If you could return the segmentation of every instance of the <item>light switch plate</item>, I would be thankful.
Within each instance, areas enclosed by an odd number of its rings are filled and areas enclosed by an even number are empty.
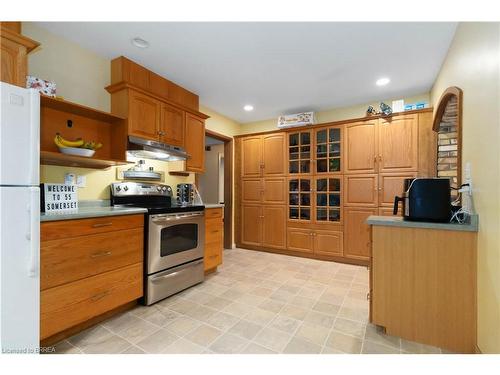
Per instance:
[[[79,188],[83,188],[86,187],[86,176],[82,175],[77,175],[76,178],[76,184]]]

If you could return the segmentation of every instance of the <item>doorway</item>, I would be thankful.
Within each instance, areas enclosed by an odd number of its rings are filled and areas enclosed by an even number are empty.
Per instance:
[[[205,138],[205,173],[200,175],[196,173],[196,184],[205,204],[210,204],[215,203],[220,204],[224,204],[224,248],[229,249],[233,246],[232,215],[233,179],[232,173],[233,153],[233,139],[213,131],[206,129]]]

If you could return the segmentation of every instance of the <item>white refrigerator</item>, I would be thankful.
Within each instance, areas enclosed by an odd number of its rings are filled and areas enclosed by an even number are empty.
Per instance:
[[[0,82],[1,101],[0,112],[0,353],[36,353],[39,346],[40,297],[39,273],[40,213],[39,169],[40,98],[38,92]]]

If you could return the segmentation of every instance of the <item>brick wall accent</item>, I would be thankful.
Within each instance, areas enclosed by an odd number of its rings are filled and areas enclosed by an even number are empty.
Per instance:
[[[458,114],[457,109],[457,97],[453,96],[448,102],[439,127],[438,138],[437,177],[449,177],[452,186],[457,188],[458,182],[458,172],[457,168],[458,158],[458,145],[457,118]]]

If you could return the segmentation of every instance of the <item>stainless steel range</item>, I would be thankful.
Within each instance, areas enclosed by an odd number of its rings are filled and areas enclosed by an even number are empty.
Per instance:
[[[148,209],[145,219],[145,259],[144,304],[149,305],[203,281],[204,277],[204,269],[203,264],[205,229],[204,205],[180,206],[172,196],[172,189],[168,185],[145,183],[125,182],[111,184],[111,205],[143,207]]]

